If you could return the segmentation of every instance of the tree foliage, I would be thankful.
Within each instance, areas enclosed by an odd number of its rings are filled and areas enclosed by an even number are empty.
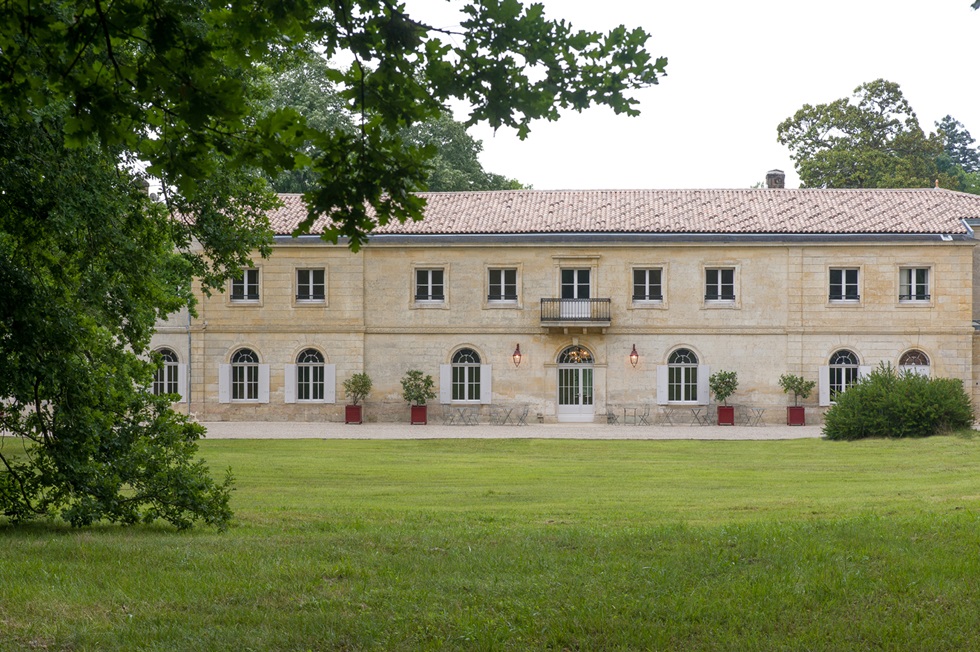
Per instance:
[[[152,396],[146,389],[154,366],[144,355],[157,318],[188,304],[193,262],[175,251],[174,226],[163,207],[151,201],[133,176],[118,168],[119,155],[93,144],[66,149],[59,118],[14,126],[0,122],[0,284],[5,298],[0,303],[0,431],[21,435],[29,444],[19,451],[13,446],[0,447],[0,513],[16,521],[56,513],[75,526],[102,520],[131,523],[162,518],[183,529],[198,520],[224,528],[231,514],[228,504],[230,477],[219,483],[211,479],[204,463],[193,458],[203,429],[170,410],[171,397]]]
[[[937,131],[943,145],[943,150],[937,161],[937,167],[940,172],[953,180],[952,189],[975,194],[980,194],[980,148],[974,146],[974,139],[964,125],[948,115],[936,123]]]
[[[806,105],[778,126],[778,141],[789,148],[803,187],[857,188],[931,187],[937,178],[943,187],[953,187],[953,180],[947,175],[940,174],[936,163],[942,151],[942,142],[938,136],[925,134],[920,127],[916,116],[897,84],[880,79],[859,86],[854,92],[854,103],[848,97],[815,106]]]
[[[272,178],[294,167],[310,167],[318,182],[306,195],[309,215],[300,232],[321,215],[332,216],[335,226],[324,235],[333,240],[346,235],[355,249],[376,224],[422,217],[423,203],[413,192],[424,184],[431,150],[413,145],[400,136],[400,130],[439,116],[449,99],[460,99],[471,107],[469,120],[515,128],[523,138],[535,119],[556,120],[561,109],[581,110],[596,103],[633,116],[639,111],[631,90],[657,83],[667,64],[664,58],[655,59],[644,49],[648,36],[642,29],[615,28],[606,34],[575,30],[563,21],[547,20],[539,3],[525,7],[517,0],[461,3],[464,16],[459,33],[435,29],[409,16],[405,5],[384,0],[297,0],[287,3],[259,0],[231,4],[214,0],[118,0],[108,3],[86,0],[39,0],[7,3],[0,19],[0,112],[22,121],[51,103],[69,102],[65,131],[76,144],[94,136],[105,146],[123,147],[150,163],[149,172],[162,179],[172,194],[192,203],[199,193],[199,182],[220,169],[260,168]],[[280,109],[257,115],[256,71],[264,66],[275,71],[300,46],[321,52],[327,59],[350,58],[352,65],[331,67],[324,73],[339,89],[341,99],[358,117],[356,133],[315,126],[295,109]],[[317,155],[312,161],[306,148],[311,144]]]
[[[402,129],[399,133],[407,145],[432,154],[427,163],[427,175],[423,186],[416,189],[436,192],[517,189],[525,187],[516,180],[485,171],[478,158],[483,144],[467,133],[466,125],[456,121],[445,111],[435,117]],[[296,109],[315,129],[340,131],[356,136],[358,118],[341,98],[337,86],[327,79],[328,63],[316,52],[297,54],[298,63],[271,77],[271,96],[267,103],[267,109]],[[309,167],[299,167],[280,173],[271,183],[276,192],[304,193],[314,189],[318,182],[318,176]],[[312,160],[319,154],[310,143],[304,149]]]

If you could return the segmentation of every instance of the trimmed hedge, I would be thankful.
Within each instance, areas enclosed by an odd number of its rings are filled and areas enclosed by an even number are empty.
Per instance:
[[[851,440],[872,437],[924,437],[951,430],[971,427],[974,420],[972,405],[959,379],[932,378],[912,373],[899,373],[890,365],[881,364],[868,376],[836,397],[836,404],[827,411],[825,417],[824,436],[834,440]]]

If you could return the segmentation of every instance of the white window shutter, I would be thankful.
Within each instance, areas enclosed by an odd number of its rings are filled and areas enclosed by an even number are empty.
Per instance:
[[[219,364],[218,391],[218,397],[219,403],[230,403],[231,393],[231,364]]]
[[[286,364],[284,370],[284,403],[296,403],[297,387],[297,364]]]
[[[818,401],[820,406],[830,406],[830,375],[829,366],[820,366],[818,372]]]
[[[491,377],[492,373],[492,365],[486,364],[480,365],[480,378],[481,384],[480,388],[481,404],[492,404],[492,381]]]
[[[268,403],[270,395],[270,365],[266,364],[258,364],[259,378],[259,392],[258,403]]]
[[[697,383],[697,403],[701,405],[708,405],[710,402],[710,388],[708,383],[710,375],[710,365],[698,365],[697,372],[698,376]]]
[[[182,401],[186,402],[188,397],[187,388],[187,364],[179,363],[181,364],[177,364],[177,389]]]
[[[324,403],[336,403],[336,364],[324,364]]]
[[[451,403],[452,391],[452,366],[449,364],[442,364],[440,367],[440,380],[439,395],[440,403],[445,404]]]
[[[872,370],[872,366],[868,365],[860,365],[858,368],[858,379],[860,380],[866,377],[871,374]]]
[[[656,400],[658,405],[666,405],[668,401],[669,366],[665,365],[657,365]]]

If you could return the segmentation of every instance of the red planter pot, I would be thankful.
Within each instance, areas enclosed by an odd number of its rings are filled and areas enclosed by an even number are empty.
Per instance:
[[[805,408],[802,406],[787,406],[787,425],[794,426],[805,426]]]
[[[359,405],[345,405],[345,424],[362,424],[362,410],[363,406]]]
[[[427,424],[427,405],[411,405],[411,425],[423,425]]]
[[[735,426],[734,406],[726,406],[722,405],[717,407],[717,425],[728,425]]]

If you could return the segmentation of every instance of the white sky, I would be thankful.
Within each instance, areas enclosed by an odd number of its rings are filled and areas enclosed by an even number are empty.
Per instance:
[[[482,125],[469,131],[483,142],[483,167],[541,189],[745,188],[763,180],[768,169],[784,169],[787,188],[800,185],[788,149],[776,142],[776,126],[806,104],[818,104],[849,96],[858,85],[879,78],[898,83],[926,132],[935,131],[934,123],[949,113],[980,141],[980,88],[978,84],[977,47],[980,34],[980,12],[970,8],[970,0],[561,0],[542,0],[549,18],[565,18],[577,29],[605,30],[618,25],[641,26],[652,35],[646,46],[651,55],[668,57],[667,75],[657,86],[637,92],[642,115],[634,119],[601,107],[567,115],[555,123],[533,123],[530,136],[522,143],[511,129],[494,132]],[[407,0],[408,12],[442,27],[458,20],[447,0]]]

